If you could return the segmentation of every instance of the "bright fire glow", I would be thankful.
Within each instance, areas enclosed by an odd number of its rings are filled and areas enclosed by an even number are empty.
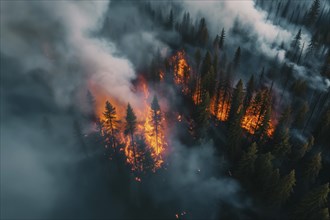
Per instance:
[[[177,85],[181,85],[182,87],[182,92],[185,94],[189,93],[188,92],[188,84],[190,77],[190,68],[185,58],[185,53],[182,49],[182,51],[178,51],[170,60],[170,63],[173,68],[174,74],[174,81]]]
[[[124,147],[119,151],[124,151],[126,158],[126,162],[131,165],[133,171],[145,171],[144,163],[147,158],[146,151],[150,152],[152,163],[152,170],[155,171],[161,167],[164,161],[164,155],[167,147],[167,143],[165,140],[165,127],[166,123],[164,115],[159,112],[161,115],[161,120],[157,127],[157,132],[152,119],[152,111],[150,105],[149,92],[147,84],[145,80],[140,80],[140,84],[137,89],[138,90],[142,91],[144,102],[142,109],[133,109],[137,117],[137,130],[133,137],[133,144],[130,135],[126,136],[123,134],[126,109],[126,105],[116,101],[111,98],[107,97],[105,92],[101,93],[95,89],[91,91],[97,95],[96,107],[98,116],[103,123],[103,130],[106,130],[106,120],[103,114],[106,100],[110,101],[117,111],[118,117],[122,122],[118,128],[120,134],[116,136],[120,143],[123,143]],[[142,151],[139,145],[141,141],[141,136],[147,146]]]
[[[222,98],[218,100],[217,101],[216,97],[213,97],[210,104],[210,110],[211,114],[215,116],[219,121],[226,121],[228,118],[230,106],[230,102],[227,100],[222,100],[224,99],[223,95]],[[221,93],[220,96],[221,98]]]

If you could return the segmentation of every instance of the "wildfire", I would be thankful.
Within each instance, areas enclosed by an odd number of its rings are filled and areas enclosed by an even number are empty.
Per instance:
[[[263,117],[259,115],[261,114],[252,114],[251,112],[247,112],[244,116],[242,121],[241,126],[251,134],[254,134],[261,125],[260,122],[260,118]],[[268,136],[272,136],[272,135],[274,131],[274,125],[271,119],[268,123],[269,128],[268,126],[267,132]]]
[[[126,109],[125,104],[118,102],[110,97],[105,91],[101,91],[95,86],[92,87],[93,94],[97,94],[96,107],[96,113],[97,113],[101,123],[100,123],[102,135],[106,137],[107,142],[112,141],[116,138],[116,142],[121,143],[115,146],[123,146],[118,150],[126,155],[126,162],[131,165],[132,170],[141,172],[148,168],[155,172],[155,171],[161,167],[164,162],[164,155],[167,147],[167,143],[165,140],[165,127],[166,123],[165,118],[160,109],[158,111],[154,112],[150,104],[150,100],[149,98],[150,94],[146,80],[141,79],[137,89],[140,91],[143,96],[143,108],[133,109],[137,117],[137,129],[133,136],[129,135],[124,135],[124,125]],[[114,132],[105,132],[111,129],[107,119],[104,114],[104,106],[107,99],[111,103],[116,110],[116,115],[112,115],[116,118],[116,121],[120,121],[122,122],[111,126],[118,131],[115,135]],[[154,114],[155,112],[159,118],[159,119],[155,125]],[[104,147],[108,148],[108,144]],[[111,147],[115,147],[113,143]],[[140,181],[139,177],[136,181]]]
[[[274,132],[275,128],[273,120],[269,119],[269,121],[268,122],[264,122],[264,119],[266,114],[266,110],[262,108],[262,105],[256,101],[252,101],[248,107],[242,120],[241,124],[242,128],[249,132],[251,134],[255,134],[258,129],[263,125],[263,123],[268,123],[267,134],[268,136],[272,136],[273,132]],[[261,100],[265,100],[268,99],[267,89],[266,91],[260,92],[261,96],[259,96]],[[257,99],[257,97],[254,98]]]
[[[155,169],[157,169],[161,167],[164,161],[163,160],[163,155],[166,148],[167,144],[165,140],[164,128],[165,118],[162,116],[160,111],[158,111],[154,113],[152,109],[149,106],[147,111],[148,113],[146,120],[144,124],[144,130],[146,141],[151,150],[151,155],[155,162],[154,167],[155,165]],[[154,114],[160,115],[161,116],[160,123],[156,124],[153,119]]]
[[[192,98],[195,105],[196,105],[200,104],[202,100],[201,99],[201,84],[200,80],[197,80],[195,90],[192,95]]]
[[[219,121],[226,121],[228,118],[230,106],[230,102],[228,100],[224,100],[224,98],[217,100],[217,98],[215,97],[213,97],[210,104],[210,110],[211,114],[215,116]]]
[[[174,80],[175,84],[180,85],[182,88],[182,92],[185,94],[187,94],[189,90],[188,88],[188,84],[190,77],[190,70],[191,70],[185,58],[185,53],[182,49],[182,51],[178,51],[177,54],[172,57],[171,56],[170,63],[173,68],[174,76]]]

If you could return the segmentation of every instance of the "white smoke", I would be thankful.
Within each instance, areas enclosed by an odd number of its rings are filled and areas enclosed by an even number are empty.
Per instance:
[[[267,20],[267,12],[256,9],[254,0],[239,0],[237,1],[184,1],[184,7],[192,13],[193,17],[202,16],[206,18],[211,27],[210,33],[212,38],[213,37],[221,32],[221,28],[223,28],[227,31],[232,28],[237,19],[243,27],[247,30],[249,35],[258,46],[258,50],[266,56],[272,58],[277,55],[281,62],[284,58],[285,50],[272,46],[274,44],[279,45],[283,42],[291,42],[294,36],[291,31],[283,27],[274,24],[269,20]],[[302,33],[302,42],[308,42],[309,35]],[[228,36],[229,42],[231,36]]]
[[[107,91],[109,95],[121,101],[125,102],[129,101],[137,104],[135,96],[130,89],[130,82],[135,76],[132,64],[126,59],[115,55],[117,52],[115,46],[107,41],[100,39],[96,36],[95,32],[100,29],[103,22],[104,15],[108,8],[109,2],[105,1],[43,1],[35,3],[20,1],[2,3],[1,12],[1,41],[6,42],[1,44],[1,52],[6,55],[18,58],[26,69],[28,71],[35,68],[40,68],[45,69],[54,74],[63,74],[62,79],[67,77],[69,71],[68,66],[78,66],[80,77],[85,76],[91,77],[93,81]],[[55,82],[52,82],[56,88],[54,90],[58,98],[59,103],[63,105],[68,104],[69,100],[63,100],[66,93],[73,90],[74,86],[68,84],[65,89],[61,79]]]

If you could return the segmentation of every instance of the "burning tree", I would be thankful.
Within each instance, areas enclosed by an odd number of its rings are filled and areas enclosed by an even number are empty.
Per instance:
[[[269,137],[270,136],[271,136],[273,132],[273,126],[270,122],[270,109],[271,111],[270,104],[271,104],[269,91],[266,89],[257,93],[249,107],[247,109],[242,121],[242,127],[250,133],[255,135],[257,131],[260,138],[262,136],[265,131]]]
[[[118,131],[119,121],[120,120],[117,120],[116,108],[108,101],[106,101],[105,110],[103,113],[104,119],[104,125],[103,127],[108,140],[106,141],[110,142],[110,146],[112,147],[115,152],[117,150],[115,150],[117,143],[116,135]]]
[[[164,119],[156,96],[154,96],[154,97],[149,108],[148,109],[148,114],[144,125],[146,141],[151,149],[153,160],[154,158],[155,164],[155,168],[159,168],[163,162],[162,158],[162,154],[163,154],[166,147],[166,144],[164,134],[164,128],[163,123]]]
[[[126,113],[126,117],[125,134],[130,136],[130,141],[126,144],[126,148],[125,151],[127,156],[128,156],[127,160],[131,163],[133,162],[135,167],[137,166],[137,159],[136,148],[134,140],[134,133],[136,132],[137,128],[137,119],[135,114],[130,104],[128,104]],[[131,152],[134,154],[132,155],[131,156]],[[132,160],[132,156],[133,156],[133,161],[130,160]]]

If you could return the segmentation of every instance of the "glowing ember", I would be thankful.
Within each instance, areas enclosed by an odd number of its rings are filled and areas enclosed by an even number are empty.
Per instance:
[[[192,97],[194,104],[198,105],[199,104],[200,104],[202,100],[201,99],[201,84],[200,80],[197,80],[197,81],[194,93],[193,93]]]
[[[251,134],[255,134],[255,132],[264,124],[262,124],[264,120],[266,112],[265,109],[264,110],[260,101],[256,101],[254,100],[248,107],[242,120],[241,124],[242,128],[249,132]],[[271,137],[274,131],[274,125],[272,120],[269,120],[268,123],[267,135]],[[265,91],[261,93],[260,100],[264,100],[267,99],[267,91]],[[256,100],[259,97],[255,97]]]
[[[151,149],[151,154],[153,159],[154,159],[155,164],[155,169],[156,169],[160,168],[164,161],[163,160],[163,155],[166,148],[167,144],[165,140],[164,129],[164,124],[165,120],[160,111],[154,112],[149,106],[147,112],[149,112],[146,118],[146,120],[144,124],[144,130],[146,141],[148,145]],[[160,119],[159,124],[156,123],[154,119],[154,114],[160,115]]]
[[[182,87],[182,91],[184,94],[188,94],[189,91],[188,84],[190,77],[190,70],[191,70],[185,58],[185,53],[182,49],[182,51],[177,52],[177,54],[172,57],[171,56],[170,63],[173,68],[174,80],[175,84],[179,85]]]
[[[212,98],[210,105],[210,110],[211,114],[215,116],[219,121],[226,121],[228,118],[230,107],[230,103],[228,100],[224,100],[223,94],[220,99],[218,99],[215,97]],[[221,95],[220,93],[219,95]]]

